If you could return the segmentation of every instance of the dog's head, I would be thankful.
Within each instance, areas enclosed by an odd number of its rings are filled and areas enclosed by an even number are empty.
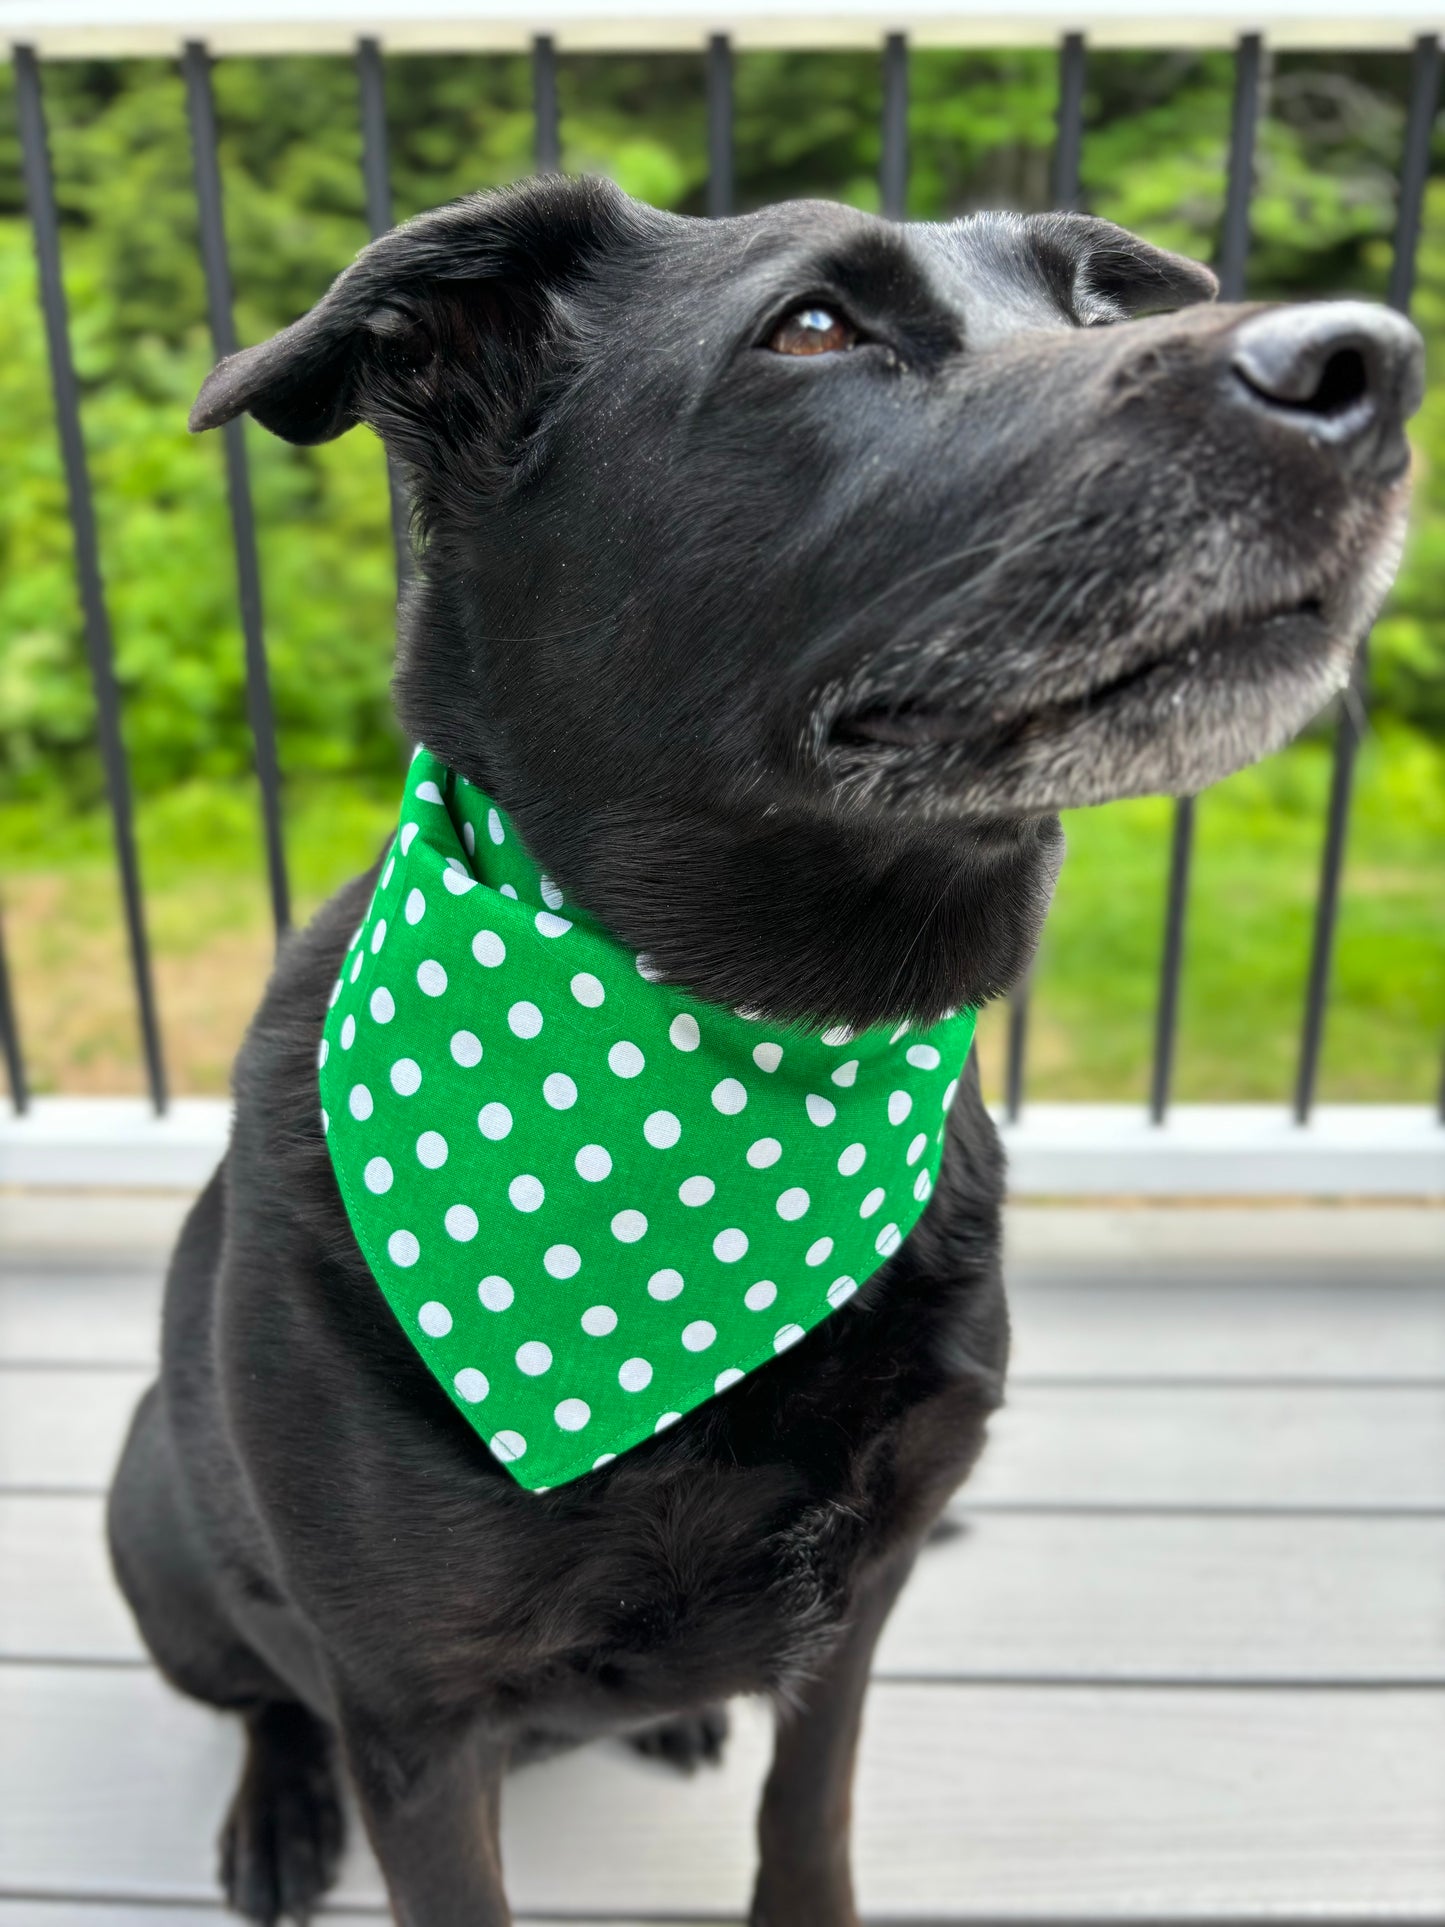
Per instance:
[[[767,833],[857,835],[876,852],[943,835],[957,849],[1047,852],[1052,811],[1127,794],[1193,791],[1283,743],[1339,688],[1398,561],[1408,483],[1403,422],[1419,402],[1422,352],[1414,329],[1391,313],[1351,302],[1285,309],[1212,305],[1214,277],[1099,220],[1065,214],[898,226],[831,204],[799,203],[716,223],[660,215],[601,183],[550,180],[463,202],[396,230],[367,249],[315,310],[274,340],[222,363],[204,386],[192,424],[209,427],[245,410],[292,441],[321,441],[364,419],[407,470],[426,550],[398,679],[403,720],[439,754],[498,793],[561,876],[628,935],[666,955],[674,922],[651,898],[690,896],[678,873],[694,862],[704,889],[723,823],[739,849]]]

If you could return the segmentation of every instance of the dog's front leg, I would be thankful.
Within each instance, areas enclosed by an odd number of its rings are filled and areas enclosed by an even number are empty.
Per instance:
[[[751,1913],[751,1927],[857,1927],[850,1866],[851,1787],[862,1711],[876,1640],[913,1563],[912,1548],[872,1574],[858,1597],[846,1632],[809,1680],[796,1702],[779,1710],[773,1763],[765,1786],[759,1816],[760,1864]]]
[[[511,1915],[503,1886],[499,1832],[501,1785],[507,1763],[507,1750],[488,1734],[475,1728],[442,1741],[395,1740],[362,1715],[343,1716],[342,1724],[348,1760],[361,1814],[388,1890],[397,1927],[510,1927]]]

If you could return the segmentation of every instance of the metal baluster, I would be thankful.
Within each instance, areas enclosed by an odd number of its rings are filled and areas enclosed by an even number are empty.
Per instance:
[[[906,218],[909,162],[908,147],[908,105],[909,85],[907,37],[901,33],[891,33],[885,40],[883,56],[883,97],[880,184],[881,211],[886,218],[900,222]]]
[[[557,86],[555,43],[550,36],[537,36],[533,43],[534,124],[535,128],[535,172],[550,173],[560,171],[560,125]]]
[[[1315,1098],[1331,971],[1355,764],[1364,726],[1368,660],[1366,643],[1352,665],[1350,686],[1338,720],[1319,888],[1317,896],[1294,1105],[1296,1123],[1307,1123]],[[1429,174],[1431,136],[1439,94],[1441,70],[1439,38],[1425,35],[1416,41],[1412,58],[1410,94],[1403,148],[1396,229],[1387,300],[1399,312],[1408,313],[1413,292],[1423,201]],[[1441,1085],[1441,1116],[1445,1119],[1445,1085]]]
[[[29,1104],[28,1087],[19,1039],[18,1023],[12,994],[2,925],[0,925],[0,1052],[4,1055],[13,1107],[18,1116],[25,1114]]]
[[[391,229],[393,222],[383,55],[379,41],[372,37],[359,38],[356,49],[366,219],[373,240]],[[398,591],[408,582],[412,571],[410,515],[405,484],[397,466],[388,453],[387,470]]]
[[[1079,202],[1086,52],[1083,34],[1069,32],[1060,42],[1056,139],[1051,171],[1052,198],[1057,209],[1074,210]],[[1005,1112],[1009,1122],[1017,1121],[1023,1105],[1031,979],[1031,972],[1010,997],[1006,1047]]]
[[[281,826],[280,780],[273,711],[263,629],[260,577],[243,420],[238,418],[224,424],[222,431],[244,645],[248,717],[260,790],[273,921],[279,939],[290,924],[289,891]],[[201,247],[213,347],[218,361],[237,351],[225,230],[210,57],[203,42],[185,42],[181,63],[187,96]]]
[[[1235,83],[1225,208],[1219,256],[1220,293],[1224,301],[1238,301],[1244,296],[1249,245],[1250,209],[1258,118],[1262,43],[1259,34],[1245,34],[1238,40],[1235,57]],[[1195,798],[1179,797],[1175,806],[1150,1095],[1150,1117],[1155,1124],[1162,1124],[1170,1101],[1194,829]]]
[[[136,849],[129,775],[120,724],[119,693],[114,673],[113,640],[101,579],[96,526],[79,411],[79,391],[69,342],[67,305],[61,270],[60,237],[38,62],[33,47],[13,48],[17,107],[25,186],[34,235],[59,438],[65,472],[90,674],[96,701],[98,736],[107,788],[149,1091],[157,1113],[166,1110],[167,1090]]]
[[[733,74],[731,42],[726,34],[715,34],[710,38],[707,63],[707,126],[709,169],[707,211],[710,217],[721,218],[731,214],[734,196]]]

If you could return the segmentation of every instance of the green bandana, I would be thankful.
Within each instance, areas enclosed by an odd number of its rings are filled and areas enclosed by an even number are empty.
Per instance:
[[[477,789],[420,750],[409,774],[398,833],[334,990],[319,1053],[323,1127],[355,1237],[397,1319],[460,1411],[522,1485],[538,1490],[571,1480],[649,1437],[803,1337],[895,1252],[928,1200],[941,1155],[944,1120],[973,1036],[974,1013],[962,1012],[920,1035],[908,1028],[810,1034],[712,1005],[653,980],[646,957],[630,953],[538,871],[509,820]]]

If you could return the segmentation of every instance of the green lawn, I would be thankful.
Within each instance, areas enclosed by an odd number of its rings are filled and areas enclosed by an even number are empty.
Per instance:
[[[1175,1091],[1182,1098],[1283,1100],[1292,1087],[1329,772],[1328,746],[1312,740],[1219,787],[1200,801]],[[1427,1101],[1436,1089],[1445,998],[1445,752],[1398,726],[1369,739],[1360,758],[1321,1090],[1323,1098]],[[1028,1089],[1038,1097],[1138,1099],[1147,1085],[1172,805],[1156,799],[1070,814],[1069,853],[1036,974]],[[39,1090],[138,1090],[139,1064],[107,822],[102,813],[13,804],[0,809],[7,935],[31,1077]],[[178,1091],[224,1090],[229,1062],[263,980],[271,946],[253,785],[193,784],[144,801],[139,810],[141,851],[172,1081]],[[337,882],[367,863],[392,822],[391,791],[316,779],[290,786],[285,829],[298,915],[307,915]],[[1001,1017],[994,1015],[981,1030],[986,1082],[996,1090],[1001,1066]]]

